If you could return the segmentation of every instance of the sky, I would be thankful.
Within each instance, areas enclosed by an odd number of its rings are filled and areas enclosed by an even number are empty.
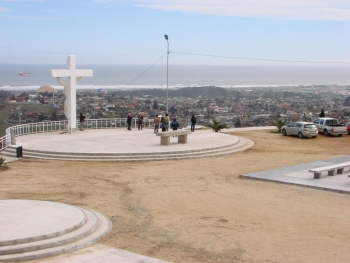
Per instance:
[[[176,65],[297,65],[319,65],[350,66],[350,0],[295,0],[291,1],[271,0],[0,0],[0,64],[65,64],[68,55],[75,55],[78,64],[162,65],[167,64],[167,51],[169,43],[169,64]],[[328,63],[308,63],[291,61],[324,62]],[[169,35],[168,44],[163,34]]]

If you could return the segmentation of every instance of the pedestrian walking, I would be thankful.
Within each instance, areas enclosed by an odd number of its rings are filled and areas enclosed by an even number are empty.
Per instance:
[[[192,115],[191,120],[191,132],[194,132],[195,131],[196,119],[195,115]]]
[[[133,117],[132,113],[130,112],[129,111],[127,118],[127,120],[128,128],[127,128],[130,132],[131,130],[131,125]]]
[[[154,119],[154,133],[158,132],[160,121],[158,116],[156,115]]]
[[[80,131],[84,131],[84,125],[85,115],[82,113],[81,112],[79,117],[80,121]]]

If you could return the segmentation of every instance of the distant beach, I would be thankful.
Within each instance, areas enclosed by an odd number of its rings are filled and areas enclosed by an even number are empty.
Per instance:
[[[302,85],[350,85],[350,67],[323,67],[305,66],[303,67],[271,66],[173,66],[169,65],[169,88],[195,86],[213,86],[239,88],[258,87],[274,87],[285,86],[290,87]],[[148,65],[141,66],[123,65],[81,65],[77,64],[77,69],[92,69],[94,76],[90,77],[82,78],[78,85],[77,89],[95,89],[99,88],[110,89],[132,89],[157,88],[162,89],[166,88],[166,66],[161,65],[157,65],[149,69]],[[0,64],[0,89],[11,90],[29,90],[36,89],[43,85],[50,85],[58,89],[63,89],[55,78],[50,77],[50,69],[66,69],[67,65],[31,65],[9,64]],[[31,76],[20,76],[19,72],[29,72]]]

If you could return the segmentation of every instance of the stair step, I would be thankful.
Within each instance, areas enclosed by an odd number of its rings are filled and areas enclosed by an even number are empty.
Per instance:
[[[222,146],[213,147],[201,149],[188,150],[176,151],[163,152],[143,153],[87,153],[67,152],[63,152],[45,151],[37,150],[25,149],[23,150],[23,154],[28,154],[33,155],[38,154],[57,155],[61,155],[66,156],[64,155],[77,156],[102,156],[106,157],[110,156],[114,157],[121,156],[121,157],[126,156],[130,156],[134,157],[135,155],[140,156],[148,156],[151,154],[167,155],[170,154],[183,154],[196,152],[196,153],[204,151],[222,149],[232,147],[240,143],[240,139],[238,137],[235,142]],[[16,148],[17,147],[11,146],[2,151],[5,153],[16,155]]]
[[[91,210],[86,209],[82,209],[88,214],[88,212],[92,213],[96,218],[99,223],[96,230],[90,234],[80,239],[74,241],[70,243],[53,247],[32,251],[20,253],[5,255],[0,255],[0,262],[16,262],[20,261],[33,260],[68,253],[87,247],[96,243],[110,232],[112,228],[112,223],[108,218],[101,214]]]
[[[59,237],[67,234],[80,228],[86,223],[87,219],[86,215],[82,210],[75,207],[54,202],[50,202],[50,206],[45,206],[45,201],[36,202],[34,208],[28,208],[28,202],[30,205],[30,201],[13,200],[8,202],[4,201],[6,205],[2,207],[5,210],[0,212],[3,213],[8,209],[5,207],[13,206],[17,207],[20,211],[8,215],[15,224],[8,224],[6,230],[2,225],[0,229],[3,231],[13,231],[11,235],[1,235],[0,247],[24,244]],[[40,226],[41,230],[37,232],[28,229],[28,231],[22,226],[25,224],[30,224],[35,227]],[[44,225],[35,223],[34,221],[32,225],[30,219],[35,215],[36,222],[41,222],[44,220],[51,220]],[[47,229],[50,224],[54,224],[61,220],[65,220],[65,224],[62,226],[60,225]],[[60,215],[61,209],[68,209],[68,214]],[[38,215],[36,214],[35,209],[41,209]],[[52,214],[56,216],[54,219],[51,219]],[[16,225],[20,221],[22,225]]]
[[[85,214],[86,218],[86,223],[79,228],[75,230],[64,235],[52,238],[48,238],[43,240],[21,244],[0,247],[0,255],[4,255],[20,253],[49,248],[63,245],[69,243],[71,243],[88,235],[92,233],[96,230],[99,225],[99,221],[95,214],[87,210],[80,210]]]
[[[51,160],[64,160],[87,161],[122,161],[126,162],[137,161],[152,161],[175,160],[195,158],[199,158],[217,156],[236,153],[246,150],[253,146],[254,144],[251,140],[239,137],[237,137],[238,139],[235,143],[228,145],[220,147],[214,147],[206,149],[184,151],[172,152],[137,153],[132,154],[128,153],[106,153],[108,154],[100,153],[87,153],[83,154],[75,153],[59,153],[55,152],[33,151],[29,150],[24,152],[23,157],[26,158],[37,158]],[[10,152],[5,149],[4,156]]]

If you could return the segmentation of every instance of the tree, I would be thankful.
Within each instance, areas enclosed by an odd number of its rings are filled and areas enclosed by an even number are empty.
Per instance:
[[[45,118],[46,120],[46,116],[41,113],[38,117],[39,121],[42,122]]]
[[[153,109],[158,109],[159,107],[158,102],[155,100],[154,99],[153,105]]]
[[[237,120],[234,125],[236,126],[234,127],[241,127],[241,123],[240,119],[237,119]]]
[[[107,99],[108,103],[112,103],[113,101],[113,97],[111,96],[107,96]]]
[[[217,132],[221,130],[222,129],[226,129],[228,128],[227,124],[219,124],[217,120],[214,118],[212,119],[212,123],[211,123],[206,126],[213,129],[213,131]]]
[[[172,105],[169,111],[170,111],[171,114],[175,114],[177,111],[175,107],[173,106],[175,105]]]
[[[57,114],[57,112],[55,111],[53,111],[50,119],[52,121],[58,121]]]
[[[274,118],[271,122],[270,120],[270,124],[274,126],[277,126],[279,134],[280,132],[281,134],[281,129],[285,124],[286,126],[287,120],[281,120],[278,118]]]

